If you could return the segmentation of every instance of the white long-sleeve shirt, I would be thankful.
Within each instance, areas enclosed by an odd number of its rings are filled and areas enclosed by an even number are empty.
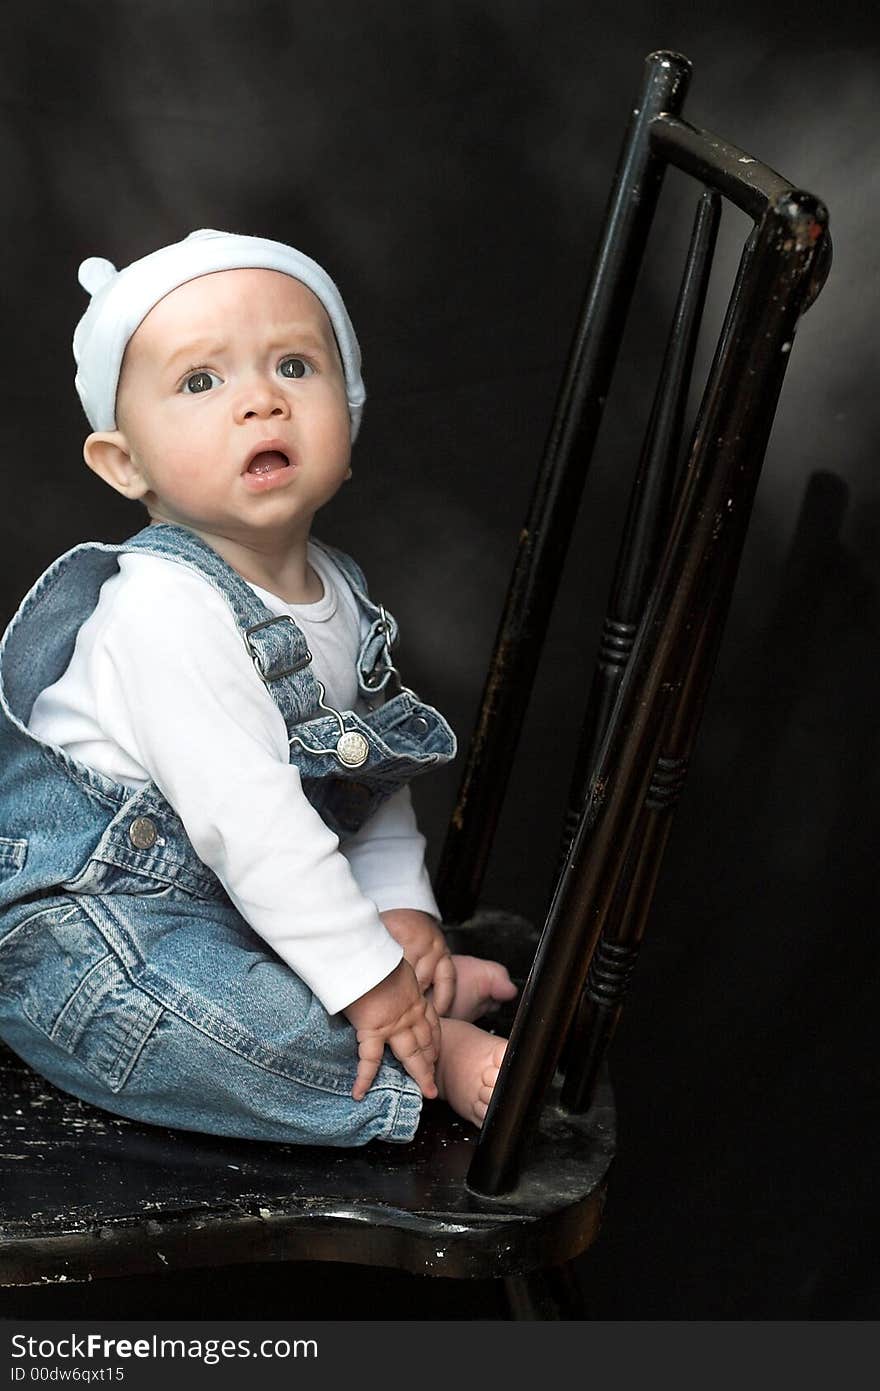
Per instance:
[[[80,628],[71,661],[59,681],[39,694],[28,725],[37,736],[118,782],[136,789],[151,780],[179,815],[197,855],[214,871],[242,916],[312,989],[330,1014],[340,1010],[385,978],[403,954],[380,920],[379,911],[407,907],[439,915],[424,862],[425,841],[418,830],[407,788],[387,800],[359,832],[340,842],[306,799],[297,769],[291,764],[285,722],[254,668],[227,604],[202,577],[173,560],[133,553],[119,556],[119,572],[104,583],[97,606]],[[324,595],[316,604],[292,605],[252,585],[272,614],[291,614],[304,633],[313,656],[312,672],[325,687],[327,703],[338,709],[363,709],[357,690],[356,660],[361,638],[359,611],[344,575],[325,553],[310,545],[308,559],[323,583]]]

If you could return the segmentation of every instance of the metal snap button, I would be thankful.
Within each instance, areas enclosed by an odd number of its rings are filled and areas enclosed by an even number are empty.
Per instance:
[[[357,731],[345,731],[338,740],[336,746],[336,752],[341,762],[348,767],[360,767],[366,762],[369,755],[369,746],[365,737]]]
[[[155,844],[158,837],[158,831],[153,821],[146,817],[138,817],[131,824],[128,832],[131,843],[137,849],[149,849]]]
[[[421,733],[427,732],[429,725],[428,721],[422,716],[415,716],[412,721],[412,725],[415,730]]]

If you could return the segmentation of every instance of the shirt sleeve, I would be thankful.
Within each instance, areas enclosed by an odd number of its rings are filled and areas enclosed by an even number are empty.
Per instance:
[[[440,915],[425,863],[425,839],[418,829],[409,787],[405,786],[387,799],[358,831],[344,840],[341,848],[363,893],[373,901],[380,912],[400,908],[421,910],[439,919]]]
[[[307,800],[289,754],[284,720],[260,680],[222,598],[202,578],[177,565],[152,566],[148,575],[134,569],[129,583],[121,588],[94,650],[94,679],[104,729],[131,757],[140,763],[181,819],[196,853],[216,874],[243,918],[312,989],[329,1013],[336,1013],[385,978],[401,959],[402,950],[385,929],[374,902],[361,890],[336,837]]]

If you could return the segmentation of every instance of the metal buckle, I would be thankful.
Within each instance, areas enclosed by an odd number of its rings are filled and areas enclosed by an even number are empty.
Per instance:
[[[304,657],[299,661],[289,667],[275,673],[268,679],[265,673],[260,654],[254,647],[250,640],[251,634],[279,622],[290,622],[298,632],[300,631],[291,615],[281,614],[260,622],[243,631],[243,638],[259,675],[264,684],[298,672],[311,663],[313,655],[307,648]]]
[[[384,606],[379,604],[380,621],[375,625],[376,632],[384,635],[383,649],[368,676],[363,677],[363,685],[372,692],[384,691],[390,682],[392,694],[397,694],[404,688],[400,674],[392,658],[392,646],[390,638],[392,626]]]
[[[296,744],[306,752],[315,756],[333,756],[347,768],[357,768],[363,766],[368,760],[370,750],[368,740],[358,730],[347,730],[341,713],[333,707],[325,703],[325,689],[321,681],[316,681],[319,692],[319,708],[336,718],[340,731],[340,735],[333,749],[324,749],[311,746],[298,734],[293,735],[288,741],[289,746]]]
[[[366,689],[374,694],[388,690],[391,695],[399,694],[404,689],[398,669],[392,665],[387,665],[379,669],[374,667],[369,677],[364,683]]]

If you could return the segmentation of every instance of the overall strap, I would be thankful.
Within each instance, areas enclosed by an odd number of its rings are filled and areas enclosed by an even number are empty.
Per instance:
[[[400,686],[400,680],[390,652],[399,635],[398,624],[390,613],[371,599],[367,591],[365,578],[360,568],[351,557],[333,547],[312,538],[312,544],[331,559],[344,575],[359,607],[369,620],[369,628],[361,642],[357,666],[357,674],[360,693],[367,698],[374,698],[379,693],[385,691],[392,695]]]
[[[168,523],[151,524],[118,546],[118,552],[140,552],[176,561],[202,576],[227,603],[258,673],[283,716],[288,729],[314,716],[319,706],[318,684],[308,668],[313,658],[302,632],[290,615],[273,615],[242,577],[210,546],[186,528]]]

